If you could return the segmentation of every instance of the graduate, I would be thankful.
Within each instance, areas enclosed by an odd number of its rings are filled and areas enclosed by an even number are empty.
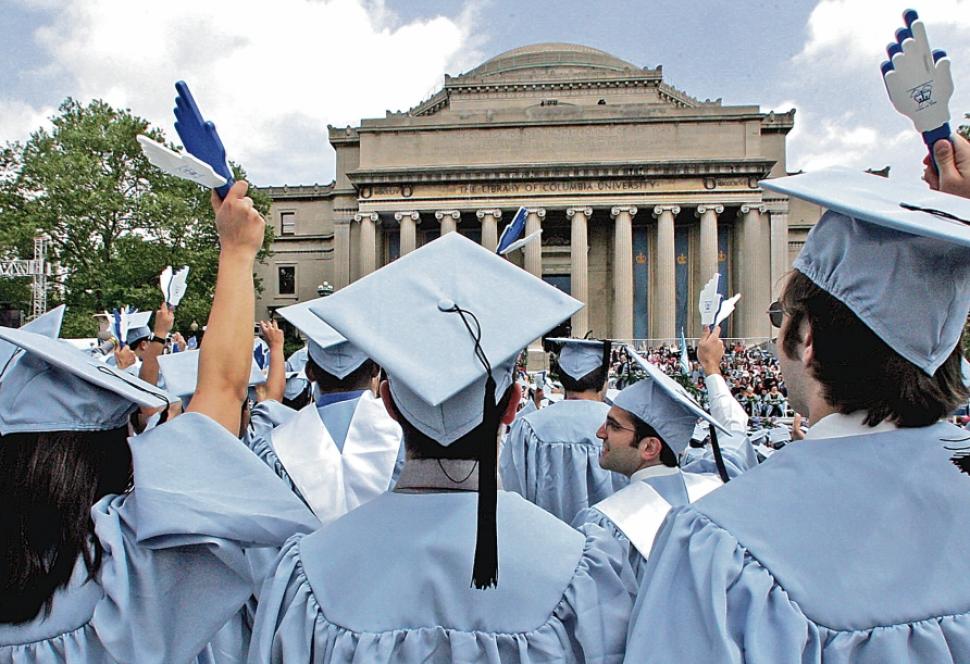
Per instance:
[[[500,460],[500,474],[503,488],[515,492],[569,524],[578,512],[607,497],[627,484],[627,478],[600,467],[598,461],[602,446],[595,435],[610,408],[603,401],[607,384],[611,349],[610,341],[550,338],[549,342],[559,345],[558,372],[565,391],[564,399],[516,420],[502,448]]]
[[[402,430],[375,394],[376,380],[381,368],[364,353],[310,311],[318,299],[278,309],[277,313],[308,337],[308,358],[303,370],[315,388],[316,401],[305,406],[284,424],[250,441],[251,447],[307,504],[322,522],[331,521],[388,490],[396,478],[395,469],[403,463]]]
[[[794,409],[808,414],[813,426],[802,440],[697,503],[673,509],[655,541],[631,621],[626,662],[852,662],[858,664],[966,661],[970,649],[970,575],[970,535],[964,512],[970,501],[970,440],[965,432],[941,420],[968,396],[961,378],[960,340],[970,304],[970,201],[846,169],[832,169],[760,183],[763,187],[809,200],[829,209],[809,234],[779,299],[769,310],[772,323],[779,328],[778,355]]]
[[[575,312],[582,304],[455,232],[441,237],[320,301],[311,309],[387,371],[379,391],[383,402],[403,428],[408,458],[396,487],[309,536],[295,536],[282,551],[276,573],[262,589],[250,656],[252,662],[367,662],[371,664],[422,662],[607,662],[621,658],[634,580],[624,553],[605,531],[594,526],[582,534],[514,493],[496,490],[496,450],[500,428],[514,417],[521,390],[513,378],[514,361],[525,345]]]
[[[0,527],[0,663],[113,662],[166,663],[214,660],[208,642],[251,595],[255,581],[242,547],[277,548],[292,533],[309,531],[319,525],[310,513],[235,437],[251,358],[247,329],[251,329],[254,304],[252,266],[263,237],[263,224],[240,182],[216,208],[221,254],[209,333],[200,364],[199,388],[188,413],[130,439],[132,416],[139,406],[165,406],[177,399],[155,386],[109,366],[59,340],[29,330],[0,328],[6,361],[0,380],[0,498],[4,506]]]
[[[572,521],[577,528],[592,522],[608,530],[627,552],[637,578],[641,579],[658,529],[671,508],[695,501],[723,485],[713,448],[687,461],[683,458],[700,419],[721,431],[712,433],[712,447],[717,444],[727,478],[733,478],[757,464],[757,457],[744,432],[746,418],[740,406],[730,395],[718,369],[724,346],[718,338],[719,328],[707,331],[699,347],[711,392],[714,411],[733,424],[725,425],[716,416],[709,414],[678,384],[658,367],[642,359],[632,348],[629,352],[647,374],[645,378],[625,388],[615,398],[596,434],[604,443],[599,465],[630,478],[630,485],[580,513]]]

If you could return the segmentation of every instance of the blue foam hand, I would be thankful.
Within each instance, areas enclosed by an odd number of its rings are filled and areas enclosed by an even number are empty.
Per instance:
[[[522,237],[525,229],[527,213],[526,207],[520,207],[513,218],[503,231],[499,239],[496,253],[500,255],[513,243]]]
[[[187,152],[209,165],[220,175],[226,179],[226,184],[215,190],[222,199],[226,196],[234,181],[231,171],[228,166],[225,149],[214,125],[211,121],[205,121],[185,81],[177,81],[176,86],[177,94],[174,112],[176,117],[175,128]]]

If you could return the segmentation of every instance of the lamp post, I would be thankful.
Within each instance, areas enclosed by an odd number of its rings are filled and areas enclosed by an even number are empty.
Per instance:
[[[327,281],[325,281],[315,289],[319,297],[325,297],[331,295],[334,291],[334,287]]]

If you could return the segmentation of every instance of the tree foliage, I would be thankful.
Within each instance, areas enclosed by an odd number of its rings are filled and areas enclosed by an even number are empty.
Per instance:
[[[48,294],[49,305],[68,304],[62,337],[90,337],[98,331],[92,314],[127,304],[142,309],[157,308],[162,300],[157,278],[166,265],[190,267],[188,290],[178,309],[176,328],[186,330],[194,320],[201,326],[207,320],[214,289],[219,249],[208,192],[192,183],[167,175],[148,164],[134,138],[141,133],[166,144],[164,133],[127,110],[117,110],[99,99],[84,105],[70,98],[63,102],[50,130],[38,129],[24,144],[8,143],[0,153],[0,254],[4,258],[32,258],[34,236],[41,231],[50,238],[48,259],[55,267]],[[0,298],[30,312],[30,284],[28,279],[0,279]],[[269,210],[269,197],[250,189],[256,207],[264,214]],[[272,230],[268,224],[264,255],[272,240]],[[246,177],[242,167],[232,165],[238,179]]]

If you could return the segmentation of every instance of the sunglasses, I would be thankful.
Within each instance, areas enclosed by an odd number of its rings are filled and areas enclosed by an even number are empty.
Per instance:
[[[770,323],[775,328],[781,329],[785,310],[779,301],[773,301],[770,305],[767,311]]]

